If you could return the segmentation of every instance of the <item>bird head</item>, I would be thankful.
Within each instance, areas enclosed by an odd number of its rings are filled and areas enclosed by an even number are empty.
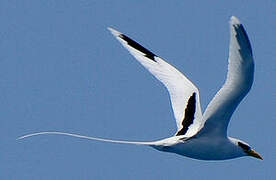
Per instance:
[[[263,160],[263,159],[260,154],[255,151],[255,150],[251,148],[249,144],[246,143],[241,140],[233,138],[231,138],[231,141],[242,151],[245,156],[251,156],[255,158],[257,158]]]

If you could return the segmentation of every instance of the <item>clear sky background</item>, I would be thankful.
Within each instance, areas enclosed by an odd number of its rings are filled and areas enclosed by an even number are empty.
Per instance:
[[[274,0],[230,1],[145,1],[99,1],[87,0],[71,1],[59,0],[27,1],[4,0],[0,2],[0,159],[0,179],[27,180],[126,179],[252,179],[275,179],[276,149],[275,133],[276,123],[276,113],[275,109],[276,95],[275,31],[276,27],[276,4]],[[176,128],[166,89],[137,62],[114,38],[106,28],[110,26],[128,35],[176,67],[194,82],[201,91],[201,102],[203,110],[223,83],[226,75],[229,39],[229,20],[231,15],[237,16],[245,26],[252,44],[256,64],[255,73],[255,80],[251,91],[235,112],[229,126],[229,135],[246,141],[264,157],[264,161],[248,157],[225,161],[211,162],[194,160],[174,154],[159,152],[151,148],[129,145],[121,145],[96,142],[61,136],[40,136],[16,142],[16,138],[27,133],[42,131],[63,131],[98,137],[129,140],[156,140],[174,135]]]

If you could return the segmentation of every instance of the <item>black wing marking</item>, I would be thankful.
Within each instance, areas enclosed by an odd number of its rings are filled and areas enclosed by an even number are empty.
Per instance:
[[[182,122],[182,128],[181,130],[177,132],[176,136],[183,135],[187,132],[189,126],[193,123],[195,111],[196,109],[196,94],[195,91],[189,99],[185,110],[185,116]]]
[[[240,53],[243,57],[245,53],[243,52],[249,52],[249,53],[252,57],[252,48],[247,34],[242,24],[237,24],[233,25],[233,26],[236,32],[236,37],[239,44],[241,44],[241,47],[246,47],[246,49],[242,49],[243,51],[240,50]]]
[[[154,57],[158,57],[157,56],[142,46],[138,43],[131,39],[127,36],[123,34],[121,34],[118,36],[128,43],[128,45],[145,54],[144,56],[147,57],[155,62],[157,62]]]

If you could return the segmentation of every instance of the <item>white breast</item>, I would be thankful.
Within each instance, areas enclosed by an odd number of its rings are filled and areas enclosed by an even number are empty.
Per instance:
[[[155,148],[161,151],[171,152],[174,153],[188,157],[197,159],[202,160],[223,160],[230,159],[238,157],[243,156],[242,154],[243,152],[234,144],[227,138],[220,138],[222,137],[214,138],[210,139],[206,137],[207,138],[193,138],[186,141],[169,146],[164,146],[161,148]]]

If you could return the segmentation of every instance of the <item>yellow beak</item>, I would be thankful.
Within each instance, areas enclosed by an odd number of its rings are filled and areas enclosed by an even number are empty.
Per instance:
[[[263,160],[263,159],[260,154],[255,151],[253,149],[247,152],[249,156],[250,156]]]

